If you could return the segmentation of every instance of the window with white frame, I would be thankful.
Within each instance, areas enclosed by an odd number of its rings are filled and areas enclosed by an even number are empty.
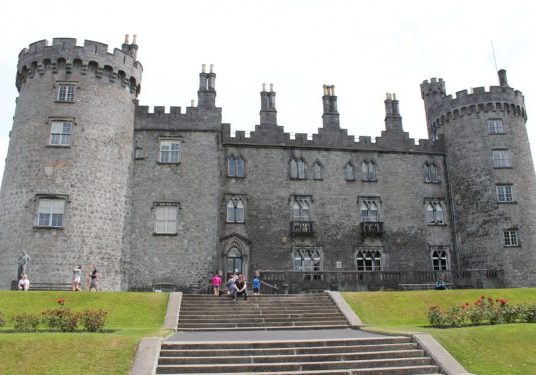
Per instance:
[[[228,200],[227,207],[227,217],[226,221],[229,223],[243,223],[245,219],[245,208],[243,202],[241,198],[232,198]]]
[[[227,159],[227,172],[229,177],[244,177],[244,167],[245,163],[243,157],[239,156],[230,155]]]
[[[180,159],[180,142],[177,140],[162,140],[160,144],[160,156],[159,163],[178,163]]]
[[[156,213],[155,214],[156,219],[155,222],[155,233],[160,234],[177,234],[178,214],[178,204],[174,203],[155,203],[155,209]]]
[[[345,165],[344,170],[344,175],[346,180],[349,181],[354,181],[355,179],[355,172],[353,164],[350,162],[349,162]]]
[[[356,249],[356,265],[357,271],[373,272],[374,271],[381,271],[382,265],[382,255],[380,249],[376,247],[365,247]]]
[[[488,119],[488,124],[489,134],[504,134],[504,129],[502,119],[490,119],[489,121]]]
[[[293,249],[294,271],[309,272],[322,271],[323,267],[323,253],[322,248],[318,247],[296,247]]]
[[[313,165],[313,179],[316,180],[322,180],[322,166],[319,161],[315,161],[315,162]]]
[[[362,162],[361,166],[362,172],[362,180],[365,181],[376,181],[376,166],[373,160],[367,161],[367,160]]]
[[[430,251],[431,249],[431,257],[433,270],[438,271],[445,270],[449,270],[448,251],[448,246],[431,246]]]
[[[292,158],[289,163],[290,174],[290,178],[293,179],[306,179],[305,168],[305,163],[303,159]]]
[[[55,120],[51,122],[51,127],[49,145],[65,146],[69,146],[71,143],[71,138],[73,123],[72,121],[65,121]]]
[[[65,199],[52,198],[47,197],[39,198],[39,205],[38,210],[37,221],[36,225],[40,227],[63,227],[64,221]]]
[[[444,202],[439,200],[431,200],[426,202],[426,219],[428,224],[432,224],[437,225],[445,223]]]
[[[493,150],[492,152],[493,166],[496,168],[506,168],[511,167],[511,161],[509,155],[509,151],[506,149],[502,149],[500,150]]]
[[[496,185],[496,189],[497,201],[500,203],[507,203],[512,202],[514,201],[513,196],[513,192],[512,185]]]
[[[58,84],[57,99],[58,101],[67,102],[73,102],[74,100],[75,88],[75,84],[68,84],[60,83],[62,84]]]
[[[425,182],[431,183],[435,183],[439,182],[439,171],[437,165],[434,163],[425,162],[424,167],[425,174],[424,178]]]
[[[360,213],[360,218],[362,222],[379,222],[379,198],[359,198],[358,201]]]
[[[519,246],[519,241],[518,234],[517,230],[513,229],[508,229],[503,232],[503,238],[505,247],[506,246]]]

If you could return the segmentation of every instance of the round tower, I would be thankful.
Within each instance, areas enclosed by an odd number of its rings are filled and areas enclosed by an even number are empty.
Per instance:
[[[130,45],[127,38],[121,48],[109,53],[107,45],[87,40],[83,46],[76,46],[76,38],[55,38],[50,46],[46,40],[35,42],[20,52],[15,85],[19,91],[0,195],[0,288],[6,288],[17,276],[17,260],[24,249],[31,257],[27,270],[31,283],[67,283],[71,281],[73,267],[82,265],[83,274],[90,272],[92,264],[98,269],[100,286],[107,290],[119,290],[125,287],[122,266],[128,245],[128,221],[130,206],[130,177],[132,169],[132,153],[135,100],[139,92],[142,70],[141,64],[136,60],[137,47],[135,40]]]
[[[451,197],[457,255],[461,269],[503,269],[505,283],[509,286],[521,286],[536,285],[536,275],[533,268],[536,260],[536,201],[534,197],[536,178],[526,128],[527,117],[522,93],[509,87],[505,71],[499,71],[500,86],[491,86],[488,92],[484,87],[474,88],[470,94],[465,90],[457,92],[455,98],[445,95],[445,83],[441,80],[424,81],[421,85],[421,91],[425,106],[429,136],[444,142],[446,153],[446,166]]]

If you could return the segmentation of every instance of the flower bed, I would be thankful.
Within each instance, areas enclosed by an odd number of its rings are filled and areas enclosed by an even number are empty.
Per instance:
[[[471,304],[467,302],[461,305],[448,307],[446,310],[437,305],[430,306],[428,310],[428,320],[431,326],[443,328],[452,327],[458,327],[474,325],[492,324],[521,323],[536,323],[536,304],[510,305],[506,299],[496,299],[489,297],[482,296]]]

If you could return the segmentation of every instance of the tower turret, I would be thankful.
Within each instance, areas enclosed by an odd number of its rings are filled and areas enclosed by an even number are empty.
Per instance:
[[[16,258],[22,248],[32,255],[31,282],[69,282],[74,265],[82,265],[83,270],[94,264],[102,275],[103,289],[120,290],[122,283],[122,263],[125,259],[128,239],[128,218],[130,206],[130,176],[132,169],[132,145],[134,121],[134,102],[140,90],[142,66],[136,59],[137,44],[126,41],[121,48],[109,53],[107,44],[86,40],[82,46],[76,46],[76,38],[54,38],[51,45],[45,40],[33,43],[19,54],[16,84],[19,92],[0,195],[0,284],[3,289],[15,278]]]
[[[507,285],[536,285],[536,276],[532,267],[536,259],[536,201],[533,196],[536,180],[526,128],[526,114],[523,95],[508,86],[505,71],[498,71],[500,86],[491,86],[487,92],[484,87],[473,88],[471,94],[464,90],[457,92],[455,97],[444,95],[444,82],[435,80],[420,85],[425,104],[428,129],[434,137],[443,135],[446,153],[446,164],[452,196],[453,216],[455,228],[455,238],[461,267],[465,269],[503,269]]]

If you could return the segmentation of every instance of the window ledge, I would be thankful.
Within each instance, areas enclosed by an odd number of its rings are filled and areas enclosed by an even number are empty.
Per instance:
[[[519,202],[515,201],[508,201],[504,202],[498,201],[497,203],[501,205],[507,205],[516,204]]]
[[[43,226],[35,225],[34,224],[33,229],[37,229],[54,230],[62,230],[65,228],[62,226]]]
[[[170,237],[178,236],[178,233],[163,233],[153,232],[153,236],[172,236]]]
[[[431,181],[433,180],[424,180],[424,183],[429,184],[441,184],[441,180]]]
[[[495,166],[492,168],[497,169],[513,169],[513,167],[511,166]]]
[[[72,104],[76,102],[74,100],[72,101],[56,100],[55,100],[54,103],[63,103]]]
[[[445,223],[427,223],[428,226],[447,226],[447,224]]]
[[[147,158],[144,156],[142,157],[134,157],[134,160],[143,160]]]
[[[180,160],[179,162],[164,162],[158,161],[157,164],[165,166],[166,165],[172,166],[174,165],[178,165],[180,164]]]
[[[227,221],[224,223],[229,224],[237,224],[241,225],[245,224],[245,221],[241,222],[233,222]]]
[[[228,175],[225,177],[230,178],[243,179],[246,177],[244,176],[232,176]]]
[[[489,133],[489,135],[506,135],[506,133],[504,132],[500,132],[502,133]]]
[[[503,243],[504,247],[509,248],[520,248],[521,246],[520,244],[514,245],[504,245]]]
[[[69,145],[65,145],[57,144],[59,145],[53,144],[47,144],[46,147],[49,148],[71,148],[71,147],[70,143]]]
[[[378,180],[376,179],[363,179],[360,181],[365,182],[378,182]]]

